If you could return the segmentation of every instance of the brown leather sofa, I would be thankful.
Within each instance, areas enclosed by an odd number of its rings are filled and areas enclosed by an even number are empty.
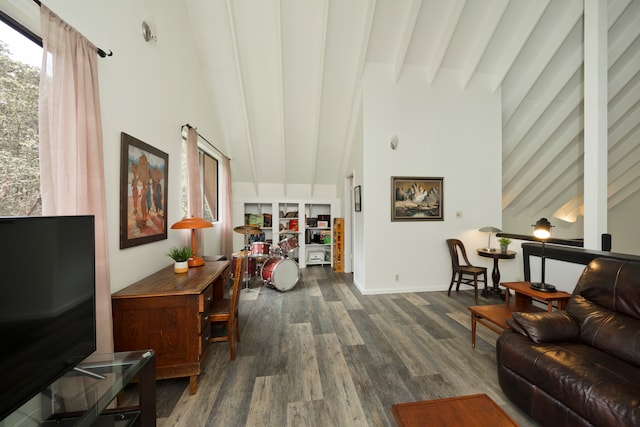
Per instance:
[[[560,312],[514,313],[511,328],[503,332],[497,342],[497,367],[500,386],[509,399],[543,426],[640,426],[640,263],[599,258],[594,260],[585,268],[569,301],[566,310]]]

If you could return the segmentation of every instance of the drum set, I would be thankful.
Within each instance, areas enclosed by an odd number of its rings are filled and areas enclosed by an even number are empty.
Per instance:
[[[247,284],[245,289],[252,290],[248,285],[250,281],[257,277],[261,280],[262,284],[282,292],[293,289],[299,280],[299,266],[290,255],[298,246],[297,236],[292,236],[281,240],[276,246],[263,241],[255,241],[246,246],[242,251],[232,254],[232,265],[231,272],[235,271],[236,264],[248,256],[243,281]],[[248,225],[235,227],[233,231],[245,235],[245,242],[249,235],[258,235],[263,232],[259,227]]]

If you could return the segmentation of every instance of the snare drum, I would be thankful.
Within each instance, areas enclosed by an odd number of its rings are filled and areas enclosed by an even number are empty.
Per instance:
[[[244,280],[248,280],[251,278],[256,277],[257,273],[257,269],[256,260],[252,258],[248,258],[246,266],[243,272]],[[247,257],[248,251],[242,251],[232,254],[231,272],[231,276],[233,279],[233,274],[235,271],[238,262],[242,262],[243,258]]]
[[[265,242],[252,242],[250,249],[250,257],[255,258],[261,260],[269,258],[270,248],[271,245]]]
[[[269,286],[281,291],[287,291],[293,288],[297,283],[299,279],[299,268],[297,263],[291,259],[285,258],[270,258],[264,263],[261,274],[263,281]]]
[[[279,242],[279,246],[285,254],[286,253],[292,251],[298,248],[298,244],[297,237],[295,236],[291,236]]]

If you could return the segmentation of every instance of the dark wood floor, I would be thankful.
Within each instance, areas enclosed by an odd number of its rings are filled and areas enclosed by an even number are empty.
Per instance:
[[[212,343],[196,396],[189,396],[187,379],[165,380],[157,382],[158,426],[395,426],[390,405],[397,403],[481,393],[486,393],[523,427],[537,425],[523,414],[503,395],[497,382],[495,350],[497,334],[479,325],[476,349],[470,346],[470,314],[466,307],[475,303],[469,286],[448,298],[446,292],[416,293],[362,296],[352,283],[352,275],[333,273],[329,267],[315,266],[300,270],[302,279],[292,290],[282,293],[266,287],[260,294],[243,292],[240,305],[241,341],[237,346],[237,359],[230,362],[228,343]],[[497,296],[489,299],[481,298],[481,303],[501,303]]]

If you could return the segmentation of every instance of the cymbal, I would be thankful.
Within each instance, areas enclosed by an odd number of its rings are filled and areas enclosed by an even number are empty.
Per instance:
[[[240,233],[241,234],[259,234],[263,231],[258,227],[250,225],[244,225],[242,226],[238,226],[234,228],[234,232]]]

